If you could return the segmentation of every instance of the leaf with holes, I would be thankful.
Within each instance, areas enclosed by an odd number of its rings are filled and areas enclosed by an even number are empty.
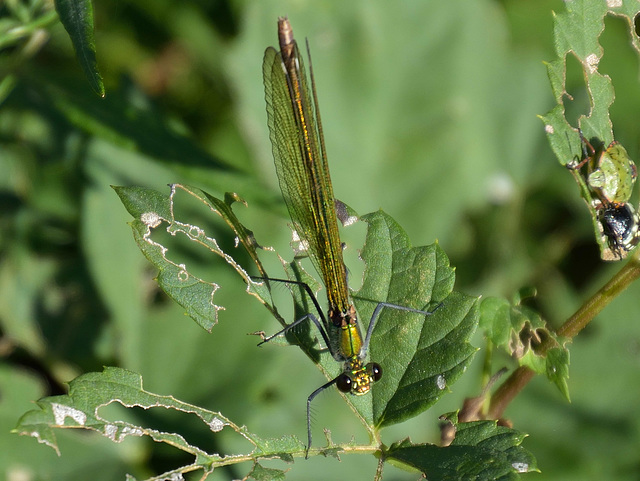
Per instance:
[[[614,234],[630,223],[637,223],[637,218],[628,218],[627,211],[611,211],[609,219],[604,215],[600,196],[589,186],[584,171],[571,167],[583,158],[583,149],[578,127],[587,139],[595,139],[605,147],[614,140],[613,128],[609,112],[615,98],[614,88],[610,77],[599,72],[599,64],[605,52],[598,41],[604,29],[604,17],[610,14],[626,20],[630,41],[636,52],[640,52],[640,40],[635,33],[634,19],[640,10],[636,2],[595,2],[588,0],[577,0],[564,3],[565,11],[554,15],[554,30],[556,59],[547,64],[548,75],[556,104],[547,114],[540,116],[549,142],[561,165],[568,166],[579,187],[580,194],[586,202],[590,212],[595,235],[603,260],[618,260],[624,258],[638,239],[628,240],[626,234]],[[578,120],[578,126],[571,126],[565,115],[565,101],[572,98],[567,91],[566,79],[567,61],[568,56],[574,56],[581,65],[590,101],[589,116],[582,115]]]
[[[293,459],[290,453],[302,451],[304,447],[291,436],[278,439],[262,439],[249,432],[246,427],[240,427],[221,414],[180,401],[171,396],[158,395],[144,390],[141,376],[125,369],[106,367],[102,373],[89,373],[78,377],[69,384],[69,395],[44,398],[38,401],[38,409],[27,412],[20,419],[14,432],[35,437],[41,443],[47,444],[60,454],[54,429],[84,429],[97,432],[117,443],[129,436],[147,436],[157,442],[166,444],[194,456],[194,462],[165,473],[155,479],[173,478],[198,469],[206,474],[211,473],[215,468],[235,463],[234,456],[218,453],[210,453],[189,443],[178,433],[164,432],[126,421],[113,421],[105,419],[100,415],[99,409],[115,402],[127,408],[138,407],[143,409],[160,408],[171,409],[196,416],[206,425],[214,436],[225,428],[230,428],[237,436],[246,440],[253,446],[252,452],[240,456],[244,459],[279,458],[289,462]]]
[[[125,207],[134,218],[131,224],[135,240],[142,252],[159,270],[157,280],[159,285],[169,296],[186,309],[186,313],[209,332],[216,323],[218,310],[225,309],[212,301],[219,284],[200,278],[191,273],[187,266],[172,259],[171,253],[165,246],[154,240],[152,232],[163,224],[171,235],[182,234],[190,241],[198,243],[222,258],[240,274],[247,284],[247,292],[260,300],[275,316],[279,317],[264,283],[253,281],[247,272],[236,262],[232,256],[222,250],[215,238],[210,236],[199,226],[179,221],[174,215],[175,195],[177,191],[184,191],[204,204],[214,213],[220,216],[236,235],[238,242],[244,246],[260,271],[265,273],[256,252],[259,247],[250,231],[243,226],[233,213],[231,206],[235,201],[243,201],[234,194],[227,194],[224,201],[218,199],[197,188],[176,184],[171,187],[170,195],[163,195],[152,189],[141,187],[114,187]]]

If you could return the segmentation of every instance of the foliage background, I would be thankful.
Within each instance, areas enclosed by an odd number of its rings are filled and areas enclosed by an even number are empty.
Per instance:
[[[309,38],[336,196],[363,214],[382,207],[406,229],[416,246],[438,239],[457,269],[457,288],[471,294],[510,296],[523,285],[538,288],[537,306],[552,325],[558,325],[620,267],[600,262],[588,214],[574,182],[553,156],[536,115],[550,110],[553,100],[542,61],[553,59],[551,10],[562,11],[561,1],[389,2],[339,1],[182,2],[144,1],[95,2],[97,58],[107,87],[107,97],[101,100],[91,92],[78,66],[66,32],[58,23],[49,29],[52,37],[34,57],[14,63],[11,49],[1,52],[2,71],[17,73],[17,83],[0,106],[0,354],[0,464],[7,479],[26,473],[30,479],[122,479],[127,471],[141,477],[189,462],[167,448],[131,438],[121,445],[86,433],[59,432],[62,457],[31,439],[7,434],[33,400],[62,391],[64,382],[105,365],[118,365],[142,373],[146,388],[218,411],[262,436],[305,435],[304,399],[323,379],[299,351],[269,346],[259,349],[249,332],[278,329],[266,310],[246,296],[242,282],[220,262],[182,245],[185,259],[200,261],[202,272],[221,285],[218,302],[227,308],[209,336],[155,289],[150,268],[132,240],[126,212],[109,184],[150,186],[167,193],[167,182],[187,182],[217,194],[235,190],[250,203],[237,212],[261,242],[286,254],[289,234],[273,168],[264,109],[261,64],[264,47],[276,44],[276,18],[288,14],[298,39]],[[533,381],[506,412],[516,428],[531,434],[523,445],[537,456],[542,479],[637,479],[640,472],[639,385],[640,331],[636,316],[640,288],[633,286],[604,311],[571,345],[570,404],[543,378]],[[638,107],[638,60],[628,44],[624,21],[608,16],[601,42],[606,51],[599,70],[612,76],[617,98],[611,110],[616,137],[637,161],[640,144],[636,126]],[[414,441],[435,442],[438,414],[458,408],[464,397],[478,394],[479,355],[475,370],[429,413],[382,432],[390,441],[409,434]],[[212,437],[187,416],[150,411],[116,415],[139,416],[159,429],[184,432],[188,440],[227,452],[248,449],[232,437]],[[376,460],[345,456],[342,461],[315,459],[294,464],[292,475],[306,479],[371,477]],[[315,405],[316,440],[326,425],[337,439],[365,435],[337,395],[328,392]],[[567,106],[572,119],[589,110],[578,65],[569,63],[569,90],[575,100]],[[185,206],[185,214],[205,224],[212,221],[196,206]],[[360,276],[354,248],[348,262],[355,280]],[[386,479],[415,479],[390,467]],[[218,479],[241,478],[244,471],[219,472]],[[277,259],[267,259],[269,272],[279,273]]]

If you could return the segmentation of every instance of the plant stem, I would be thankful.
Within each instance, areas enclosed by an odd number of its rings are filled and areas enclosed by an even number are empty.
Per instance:
[[[640,250],[637,250],[630,259],[615,276],[580,307],[556,332],[559,336],[571,339],[577,335],[593,318],[634,281],[640,277]],[[535,375],[534,371],[527,367],[521,366],[512,373],[509,377],[496,391],[492,397],[488,417],[492,419],[498,419],[503,416],[504,411],[508,405]],[[548,342],[540,348],[543,353],[552,346],[553,342]]]
[[[573,315],[557,330],[557,335],[565,337],[572,338],[576,335],[605,307],[633,282],[640,276],[640,251],[636,251],[627,264],[606,284],[578,309],[578,311]]]
[[[380,456],[379,460],[378,461],[376,472],[374,477],[374,481],[381,481],[382,479],[384,464],[385,461],[384,456]]]

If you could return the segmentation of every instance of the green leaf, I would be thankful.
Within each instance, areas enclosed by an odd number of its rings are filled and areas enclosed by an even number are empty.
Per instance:
[[[285,479],[285,471],[277,469],[267,468],[264,467],[258,463],[256,463],[251,471],[247,476],[258,481],[277,481]]]
[[[136,242],[143,253],[159,270],[157,280],[159,285],[169,296],[186,309],[186,313],[209,332],[217,322],[217,313],[224,308],[213,303],[213,297],[219,286],[214,282],[200,278],[189,271],[188,266],[171,259],[171,253],[167,247],[153,240],[153,230],[164,224],[171,235],[182,234],[190,241],[198,243],[222,258],[240,274],[247,284],[247,292],[257,298],[278,318],[277,312],[272,303],[265,283],[253,281],[247,272],[228,254],[223,251],[214,238],[207,235],[204,229],[197,226],[182,222],[174,218],[174,197],[177,190],[183,191],[199,200],[213,212],[221,217],[232,230],[254,261],[260,272],[265,272],[255,252],[258,246],[251,232],[244,227],[235,216],[231,208],[231,204],[241,199],[234,194],[226,194],[224,202],[196,188],[176,184],[171,187],[170,195],[163,195],[152,189],[141,187],[114,187],[125,207],[135,219],[130,223]]]
[[[510,339],[512,329],[509,314],[511,307],[509,301],[503,298],[493,297],[485,297],[480,304],[480,317],[479,326],[484,332],[486,337],[490,340],[497,346],[507,346]]]
[[[549,350],[546,354],[546,372],[547,378],[553,382],[558,388],[566,399],[570,402],[570,397],[568,385],[569,371],[569,364],[570,354],[568,349],[559,346]]]
[[[477,326],[477,299],[453,291],[455,276],[446,255],[437,244],[412,248],[406,234],[397,223],[381,211],[361,217],[369,227],[361,256],[366,265],[363,284],[360,290],[354,293],[354,298],[361,320],[369,320],[377,304],[382,301],[417,309],[435,311],[429,316],[388,308],[382,309],[373,331],[370,348],[370,358],[381,365],[384,373],[381,381],[374,385],[372,395],[367,401],[366,411],[359,405],[359,413],[367,420],[371,419],[376,427],[382,427],[403,421],[420,413],[435,403],[459,377],[469,364],[475,350],[468,342]]]
[[[520,446],[526,435],[509,428],[497,426],[495,421],[481,421],[457,424],[454,420],[456,435],[451,445],[444,447],[427,444],[414,445],[407,441],[391,447],[386,454],[387,458],[401,461],[418,469],[431,481],[445,480],[450,481],[457,480],[464,481],[472,479],[477,481],[514,480],[519,479],[521,473],[537,471],[535,459],[529,452]]]
[[[60,454],[54,429],[81,428],[97,432],[117,443],[129,436],[148,436],[156,442],[165,443],[194,456],[193,463],[162,474],[159,478],[175,476],[198,469],[209,474],[214,468],[253,458],[279,458],[289,462],[293,451],[301,452],[304,448],[300,442],[291,437],[276,439],[262,439],[249,432],[245,427],[240,427],[219,413],[204,409],[178,400],[171,396],[162,396],[144,390],[141,376],[131,371],[107,366],[102,373],[83,374],[69,383],[69,395],[46,397],[37,402],[39,408],[28,412],[22,416],[13,432],[34,437],[41,443],[47,444]],[[250,455],[241,456],[238,461],[234,461],[232,456],[208,452],[187,442],[179,433],[163,432],[140,425],[124,421],[111,421],[100,416],[99,409],[115,402],[127,408],[137,407],[145,409],[161,407],[195,415],[210,429],[212,437],[225,428],[230,428],[239,436],[254,446]]]
[[[105,97],[105,90],[103,82],[97,66],[95,42],[94,43],[93,10],[91,0],[55,0],[55,7],[62,23],[69,34],[75,50],[79,62],[89,82],[92,89],[101,97]]]
[[[362,396],[340,393],[371,433],[380,428],[397,423],[417,415],[435,403],[461,375],[469,364],[476,349],[469,344],[469,339],[476,330],[478,319],[477,299],[454,291],[455,275],[446,255],[437,244],[413,248],[404,230],[382,210],[360,217],[369,225],[361,257],[365,264],[363,283],[360,289],[352,294],[364,334],[375,309],[380,302],[434,312],[427,316],[388,307],[382,309],[374,327],[368,354],[369,359],[380,364],[383,370],[382,379],[374,385],[370,393]],[[343,371],[343,365],[335,361],[328,351],[318,349],[318,335],[308,322],[287,339],[293,344],[299,345],[318,366],[328,379],[333,379]],[[286,266],[289,278],[305,282],[313,286],[319,285],[296,263]],[[302,294],[293,289],[298,318],[314,310]]]

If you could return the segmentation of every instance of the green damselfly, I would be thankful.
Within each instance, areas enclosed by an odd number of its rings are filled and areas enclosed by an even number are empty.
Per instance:
[[[333,191],[330,177],[312,68],[310,64],[310,84],[288,19],[281,17],[278,21],[279,52],[271,46],[266,49],[263,64],[263,75],[270,136],[275,164],[281,190],[295,229],[305,245],[310,259],[323,280],[328,300],[328,312],[326,316],[308,285],[299,282],[279,279],[277,280],[301,285],[309,295],[320,315],[320,321],[313,313],[308,313],[279,332],[264,339],[261,344],[305,321],[309,320],[315,324],[334,359],[345,364],[342,373],[310,394],[307,400],[308,451],[312,440],[310,417],[311,402],[321,391],[335,384],[341,392],[362,395],[370,392],[372,384],[382,377],[382,368],[378,363],[365,361],[375,322],[382,309],[386,307],[428,315],[430,312],[384,302],[377,303],[363,339],[355,308],[351,301],[347,281],[347,271],[344,263]]]

